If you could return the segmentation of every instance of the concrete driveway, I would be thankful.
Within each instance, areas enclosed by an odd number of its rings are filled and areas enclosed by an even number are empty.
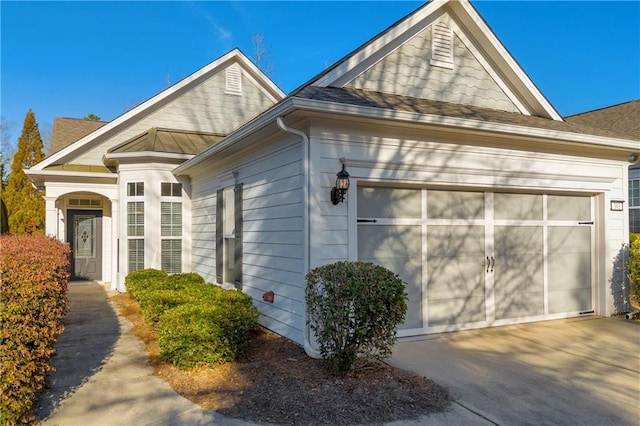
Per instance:
[[[394,350],[391,364],[423,375],[450,389],[457,400],[454,410],[472,413],[475,424],[522,425],[640,425],[640,322],[616,318],[590,317],[537,323],[401,339]]]

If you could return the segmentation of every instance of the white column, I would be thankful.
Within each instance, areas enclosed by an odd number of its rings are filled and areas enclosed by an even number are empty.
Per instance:
[[[64,242],[64,235],[58,235],[58,210],[56,204],[57,197],[44,197],[46,204],[46,235],[52,237],[57,238]]]
[[[112,199],[110,199],[111,203],[111,213],[112,219],[111,234],[112,246],[111,244],[112,255],[111,278],[111,290],[124,291],[124,281],[120,283],[122,274],[118,270],[120,262],[119,249],[120,245],[119,238],[120,219],[119,208],[119,201],[116,197]]]

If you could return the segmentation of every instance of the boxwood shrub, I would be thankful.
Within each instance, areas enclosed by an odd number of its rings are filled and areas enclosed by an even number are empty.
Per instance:
[[[216,364],[235,360],[250,331],[257,327],[258,313],[253,306],[242,309],[238,303],[226,303],[222,300],[212,305],[206,302],[188,303],[166,311],[160,320],[158,328],[158,341],[162,359],[183,368],[188,368],[207,365],[212,366]],[[222,290],[231,293],[241,293],[235,290]]]
[[[236,290],[226,290],[217,285],[207,283],[198,273],[186,273],[170,275],[158,270],[148,269],[129,274],[126,279],[127,287],[139,304],[145,321],[157,330],[160,350],[162,359],[184,368],[226,362],[235,360],[250,331],[258,326],[258,314],[250,297],[246,294]]]
[[[396,337],[396,328],[404,319],[407,308],[404,282],[393,272],[381,266],[370,263],[358,262],[338,262],[313,269],[307,274],[306,299],[308,314],[308,324],[315,333],[321,354],[337,373],[344,373],[351,369],[357,359],[381,360],[390,356]]]

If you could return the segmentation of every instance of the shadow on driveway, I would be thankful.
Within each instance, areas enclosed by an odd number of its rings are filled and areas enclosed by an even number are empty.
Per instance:
[[[50,416],[57,407],[95,374],[111,356],[115,345],[120,335],[119,320],[108,300],[107,292],[96,282],[86,281],[70,281],[68,295],[70,306],[69,312],[63,319],[65,329],[55,345],[56,351],[50,363],[56,369],[48,374],[47,388],[40,392],[34,404],[34,414],[39,421]]]

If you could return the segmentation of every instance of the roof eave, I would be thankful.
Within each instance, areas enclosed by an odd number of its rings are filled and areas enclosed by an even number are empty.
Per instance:
[[[196,156],[194,154],[174,153],[170,153],[150,151],[142,151],[138,152],[108,153],[103,155],[102,159],[105,165],[110,166],[114,166],[125,163],[150,163],[154,162],[173,163],[181,163],[189,160]]]

